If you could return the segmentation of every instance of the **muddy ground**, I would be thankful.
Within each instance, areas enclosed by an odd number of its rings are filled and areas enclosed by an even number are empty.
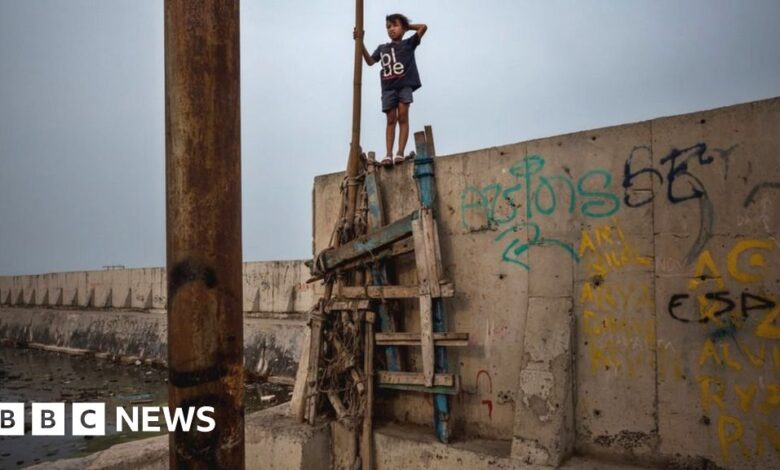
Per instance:
[[[20,468],[45,461],[82,456],[105,449],[117,443],[163,433],[137,432],[116,433],[115,412],[117,406],[161,406],[167,404],[167,371],[137,362],[129,365],[88,356],[77,356],[36,350],[0,347],[0,402],[25,402],[25,436],[0,436],[0,469]],[[66,404],[66,436],[32,436],[30,420],[31,402],[106,402],[106,436],[71,436],[69,428],[71,422],[70,406]],[[291,387],[266,383],[247,383],[246,388],[246,414],[290,400]]]

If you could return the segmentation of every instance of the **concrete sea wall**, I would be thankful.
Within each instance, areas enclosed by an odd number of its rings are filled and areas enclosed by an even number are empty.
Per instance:
[[[160,362],[167,361],[167,326],[165,310],[167,299],[167,281],[164,267],[59,273],[24,276],[0,276],[0,339],[17,343],[77,349]],[[300,339],[313,299],[313,290],[306,282],[309,276],[309,269],[299,261],[252,262],[244,264],[244,311],[245,361],[248,371],[262,375],[294,376],[300,353]]]
[[[780,468],[780,249],[778,245],[780,189],[780,98],[731,107],[548,138],[437,158],[435,162],[438,222],[445,274],[455,284],[456,296],[445,301],[449,330],[470,332],[470,346],[450,349],[449,363],[462,377],[462,393],[452,400],[452,418],[459,434],[511,441],[513,457],[532,463],[555,465],[573,451],[635,461],[721,466],[727,468]],[[340,201],[342,173],[316,177],[314,187],[314,252],[326,248]],[[417,196],[410,164],[379,172],[384,205],[392,222],[416,209]],[[396,421],[430,425],[432,410],[429,396],[401,393],[385,396],[383,412]],[[410,261],[397,263],[398,283],[416,284]],[[419,330],[415,302],[405,303],[407,331]],[[410,364],[420,370],[419,358],[411,351]]]

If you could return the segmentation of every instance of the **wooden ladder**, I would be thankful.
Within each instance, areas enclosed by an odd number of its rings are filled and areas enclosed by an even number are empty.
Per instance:
[[[374,345],[384,348],[387,370],[376,371],[376,385],[381,388],[434,394],[434,422],[438,438],[443,442],[448,442],[450,435],[449,402],[447,396],[457,394],[460,386],[459,375],[449,372],[446,348],[468,346],[468,333],[448,332],[446,328],[443,299],[454,295],[453,285],[444,279],[437,224],[434,216],[435,188],[433,161],[435,153],[431,128],[427,125],[424,132],[415,133],[416,152],[414,162],[414,177],[417,182],[420,208],[402,220],[409,219],[407,237],[393,244],[391,257],[414,251],[418,286],[381,285],[388,278],[384,261],[375,264],[373,270],[374,285],[363,288],[344,288],[334,294],[335,298],[391,299],[418,298],[420,333],[397,331],[395,323],[384,302],[375,302],[372,308],[379,316],[379,332],[375,333]],[[365,180],[368,199],[368,225],[370,234],[384,227],[384,214],[379,187],[374,173],[370,171]],[[421,347],[422,373],[401,370],[399,347]]]
[[[367,201],[367,233],[344,244],[321,251],[312,263],[312,280],[325,278],[329,273],[362,270],[371,265],[370,285],[349,286],[339,282],[312,316],[309,355],[303,356],[292,406],[296,415],[314,422],[316,413],[318,369],[321,334],[321,315],[336,311],[351,311],[376,312],[378,331],[374,332],[374,315],[366,315],[366,350],[373,356],[374,347],[383,347],[388,370],[373,371],[373,357],[366,357],[365,371],[370,383],[363,441],[367,448],[363,456],[371,456],[370,446],[373,385],[383,388],[433,394],[434,422],[436,433],[440,441],[448,443],[451,433],[449,396],[457,394],[460,386],[458,375],[448,370],[447,347],[468,346],[468,333],[447,332],[443,299],[454,295],[454,286],[444,279],[437,224],[434,216],[435,188],[433,157],[435,153],[431,128],[426,126],[425,131],[415,133],[414,177],[417,184],[420,207],[401,219],[385,225],[380,190],[375,173],[369,169],[364,181]],[[397,331],[396,325],[385,300],[418,298],[420,333]],[[387,259],[413,252],[417,274],[418,285],[387,285]],[[401,369],[400,352],[401,347],[421,347],[422,372],[406,371]]]

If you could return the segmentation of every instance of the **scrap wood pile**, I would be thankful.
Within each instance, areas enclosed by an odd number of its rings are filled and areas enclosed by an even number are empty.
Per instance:
[[[321,397],[329,404],[337,419],[349,429],[354,430],[362,423],[366,414],[368,383],[367,378],[373,376],[373,362],[367,363],[367,323],[373,324],[374,318],[368,299],[338,300],[344,285],[361,286],[371,279],[372,270],[378,268],[372,259],[359,258],[334,269],[328,269],[323,251],[313,262],[313,280],[322,278],[326,287],[325,294],[312,312],[312,327],[319,330],[318,342],[320,349],[309,354],[313,357],[318,355],[318,363],[310,362],[306,415],[307,421],[314,423],[318,412],[322,409]],[[375,163],[373,152],[367,156],[361,153],[360,164],[357,175],[351,177],[347,174],[341,187],[342,202],[339,215],[329,242],[328,251],[340,246],[346,246],[352,241],[367,234],[370,226],[366,177],[371,172],[370,185],[375,185],[374,173]],[[351,212],[349,194],[351,187],[356,189],[355,210]],[[350,220],[346,218],[349,213],[353,214]],[[335,286],[336,295],[332,294]]]
[[[458,393],[458,376],[448,371],[446,347],[467,346],[469,334],[446,332],[443,298],[454,296],[454,288],[443,276],[437,225],[433,214],[434,184],[432,131],[428,126],[425,132],[415,133],[416,150],[414,172],[420,206],[405,217],[385,225],[380,192],[372,156],[360,158],[359,171],[342,185],[342,204],[329,247],[318,254],[311,264],[313,279],[324,281],[324,293],[311,313],[308,346],[302,352],[291,409],[294,415],[313,424],[324,417],[334,417],[348,429],[361,434],[359,455],[355,461],[356,468],[373,469],[372,431],[374,387],[434,394],[433,415],[436,434],[443,443],[450,437],[449,396]],[[413,257],[417,276],[416,285],[393,285],[388,275],[388,263],[396,257],[407,254]],[[394,314],[401,314],[395,299],[417,299],[419,303],[419,332],[396,332]],[[422,372],[402,370],[402,347],[419,347],[421,352]],[[374,358],[375,345],[380,346],[383,353]],[[350,203],[350,187],[355,199]]]
[[[360,310],[356,304],[345,304],[346,310],[332,310],[339,306],[328,302],[332,296],[333,285],[356,284],[362,282],[364,266],[350,270],[341,269],[329,270],[319,265],[314,270],[320,272],[326,286],[326,296],[320,300],[311,313],[313,323],[320,325],[320,337],[319,364],[309,366],[318,368],[309,372],[309,390],[307,395],[306,420],[313,424],[321,407],[318,403],[320,398],[325,397],[339,421],[349,430],[354,430],[362,424],[366,408],[366,378],[371,371],[365,369],[364,326],[367,310]],[[329,247],[341,246],[367,232],[367,195],[364,183],[368,165],[374,161],[368,162],[365,154],[361,154],[359,175],[352,177],[347,176],[341,186],[342,202],[338,219],[330,239]],[[349,210],[348,193],[346,189],[350,186],[356,186],[359,190],[356,201],[356,208],[351,223],[347,223],[346,214]],[[323,258],[317,257],[314,262],[321,262]]]

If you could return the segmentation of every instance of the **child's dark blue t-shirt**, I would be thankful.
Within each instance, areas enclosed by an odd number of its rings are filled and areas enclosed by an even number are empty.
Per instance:
[[[381,65],[380,75],[382,91],[400,89],[406,87],[410,87],[414,90],[418,89],[421,85],[415,59],[414,51],[420,43],[419,37],[416,33],[408,38],[395,43],[393,42],[380,45],[373,53],[371,57]]]

